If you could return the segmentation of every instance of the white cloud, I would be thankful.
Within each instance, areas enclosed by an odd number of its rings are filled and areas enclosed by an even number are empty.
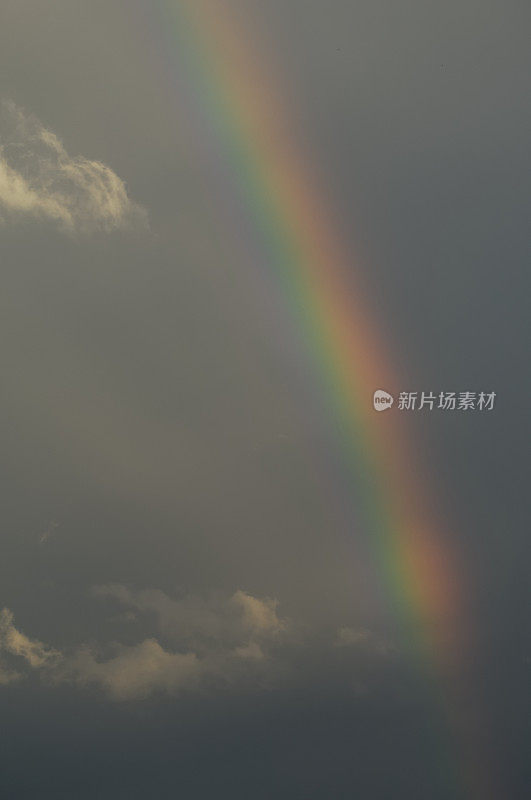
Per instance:
[[[132,592],[122,585],[111,584],[94,587],[93,592],[96,596],[113,600],[129,611],[136,611],[154,616],[158,631],[176,642],[182,643],[187,642],[197,645],[203,642],[240,646],[243,641],[273,637],[286,629],[288,623],[277,616],[278,601],[268,598],[258,598],[239,589],[230,599],[212,598],[208,599],[187,595],[178,599],[171,598],[162,591],[150,589],[137,592]]]
[[[70,156],[59,138],[40,123],[34,116],[27,114],[11,102],[4,102],[1,109],[0,124],[0,220],[9,221],[32,219],[51,222],[65,233],[89,233],[97,231],[108,232],[119,229],[147,227],[146,211],[129,199],[124,183],[109,167],[98,161],[92,161],[82,156]]]
[[[27,637],[14,626],[12,613],[6,608],[0,613],[0,655],[18,657],[26,662],[26,672],[36,670],[52,683],[71,683],[77,685],[97,685],[116,701],[136,698],[162,691],[172,694],[201,683],[235,683],[242,677],[242,670],[247,672],[267,660],[266,643],[274,639],[287,626],[276,614],[277,601],[259,599],[242,591],[236,592],[231,598],[208,602],[190,595],[177,601],[159,590],[146,590],[135,594],[119,584],[94,588],[93,594],[116,601],[128,613],[136,611],[145,616],[154,616],[158,634],[171,643],[167,647],[154,637],[149,637],[132,646],[114,643],[105,648],[83,645],[69,652],[61,652]],[[22,674],[4,670],[0,663],[0,684],[6,684],[20,678]]]
[[[120,700],[142,697],[157,691],[174,693],[196,680],[200,675],[202,666],[194,653],[173,653],[165,651],[156,639],[147,639],[138,644],[130,647],[115,645],[116,655],[106,660],[98,661],[92,649],[86,646],[81,648],[56,671],[53,677],[55,682],[68,681],[79,685],[96,684],[105,690],[113,699]]]
[[[6,685],[35,673],[51,684],[66,683],[81,686],[96,685],[112,699],[120,701],[143,697],[160,692],[174,694],[194,688],[246,685],[256,687],[272,686],[287,680],[304,680],[304,675],[320,674],[334,662],[340,665],[346,680],[351,681],[363,665],[388,656],[393,650],[384,640],[367,630],[342,627],[323,639],[279,616],[277,600],[258,598],[240,589],[228,598],[206,599],[190,596],[175,599],[158,590],[132,591],[118,584],[93,588],[94,595],[118,604],[123,614],[135,614],[134,624],[143,627],[154,624],[156,635],[139,636],[140,641],[130,646],[115,642],[92,645],[85,644],[61,651],[28,637],[14,626],[12,613],[6,608],[0,614],[0,685]],[[121,617],[112,616],[115,624]]]
[[[258,634],[275,634],[285,628],[285,623],[280,620],[277,615],[276,610],[278,606],[278,601],[267,598],[260,600],[245,592],[238,590],[231,599],[234,604],[242,610],[243,614],[243,623],[246,628],[252,632]]]
[[[0,613],[0,650],[11,655],[20,657],[26,661],[30,667],[39,668],[50,664],[58,659],[60,655],[58,651],[48,647],[39,641],[30,639],[16,628],[13,623],[13,615],[9,609],[4,608]]]

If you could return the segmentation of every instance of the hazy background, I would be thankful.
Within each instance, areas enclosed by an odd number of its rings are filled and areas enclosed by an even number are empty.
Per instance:
[[[69,236],[46,218],[6,217],[0,229],[2,409],[2,604],[12,610],[18,630],[61,650],[113,639],[131,645],[154,633],[150,618],[123,623],[114,605],[91,594],[91,586],[106,584],[159,590],[170,597],[231,597],[237,590],[278,600],[278,615],[297,622],[297,642],[285,646],[281,679],[267,686],[229,681],[226,687],[115,702],[96,687],[55,686],[31,679],[2,687],[1,778],[6,797],[155,798],[446,798],[460,796],[440,775],[430,737],[434,711],[402,659],[393,657],[389,616],[360,521],[340,488],[318,391],[307,391],[313,377],[245,231],[236,238],[208,136],[200,137],[178,58],[162,35],[164,19],[156,4],[115,0],[2,0],[0,7],[0,99],[11,99],[60,138],[69,154],[105,163],[126,183],[128,197],[146,210],[150,222]],[[496,391],[499,398],[492,414],[415,414],[410,424],[450,536],[459,543],[474,629],[473,683],[505,797],[524,798],[530,780],[528,759],[530,694],[528,461],[529,335],[529,28],[531,12],[526,2],[386,0],[220,0],[253,34],[281,80],[295,138],[304,144],[361,274],[406,390]],[[340,627],[369,631],[373,645],[346,650],[331,642]]]

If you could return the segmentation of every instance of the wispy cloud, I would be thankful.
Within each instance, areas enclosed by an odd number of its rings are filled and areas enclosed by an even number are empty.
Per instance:
[[[271,638],[288,628],[288,622],[278,616],[278,601],[271,598],[258,598],[240,589],[229,598],[206,598],[189,595],[179,598],[173,598],[159,590],[151,589],[133,592],[118,583],[94,587],[92,591],[95,596],[112,600],[127,610],[153,614],[158,633],[168,637],[172,642],[186,643],[191,646],[199,646],[205,642],[236,646],[253,639]]]
[[[68,234],[146,227],[147,217],[145,210],[129,198],[124,182],[105,164],[79,156],[71,157],[57,136],[42,125],[35,116],[28,114],[11,102],[1,103],[0,114],[0,220],[13,222],[26,219],[46,221]]]
[[[59,525],[56,521],[52,520],[48,525],[45,531],[40,535],[39,542],[41,545],[46,543],[50,539],[54,532],[59,526]]]
[[[4,608],[0,615],[0,657],[16,657],[18,671],[9,671],[7,667],[0,669],[0,684],[20,679],[32,671],[38,671],[50,683],[70,683],[80,686],[97,685],[116,701],[135,698],[162,691],[173,694],[187,687],[213,682],[234,683],[249,668],[265,660],[265,644],[272,641],[287,625],[276,613],[277,602],[269,599],[262,600],[240,590],[230,598],[216,602],[188,596],[177,601],[157,589],[134,593],[119,584],[94,588],[95,595],[112,600],[128,612],[135,610],[142,614],[154,616],[157,637],[151,636],[130,647],[116,642],[105,645],[84,644],[71,651],[60,651],[28,637],[15,627],[12,612]]]
[[[15,627],[12,613],[5,608],[0,615],[0,675],[0,684],[7,684],[36,672],[51,684],[67,683],[79,686],[97,686],[113,700],[137,699],[161,692],[176,694],[186,689],[225,686],[271,686],[286,680],[300,679],[336,657],[342,664],[347,681],[351,680],[356,663],[388,656],[392,651],[370,632],[344,627],[326,637],[325,645],[317,644],[311,633],[278,614],[278,602],[269,598],[261,599],[241,590],[224,599],[211,600],[190,596],[176,599],[159,590],[132,591],[119,584],[94,587],[93,594],[118,606],[127,614],[134,613],[145,623],[150,621],[155,633],[133,645],[120,643],[86,644],[61,651],[29,638]]]
[[[6,667],[4,663],[0,661],[0,686],[6,686],[19,680],[23,677],[20,673]]]
[[[57,662],[61,655],[58,651],[44,644],[37,640],[33,640],[29,638],[15,627],[13,621],[13,615],[11,611],[5,608],[0,613],[0,651],[15,656],[22,658],[31,668],[39,668],[50,665]]]
[[[393,647],[388,641],[368,630],[361,628],[362,629],[345,626],[338,628],[335,645],[339,647],[356,647],[368,651],[385,655],[393,652]]]
[[[101,660],[94,648],[83,646],[73,656],[64,659],[51,676],[54,682],[68,682],[80,685],[97,685],[109,694],[114,700],[124,700],[141,697],[157,692],[163,691],[172,694],[198,681],[204,672],[205,666],[193,652],[177,653],[166,651],[156,639],[150,638],[132,646],[115,644],[113,656]]]

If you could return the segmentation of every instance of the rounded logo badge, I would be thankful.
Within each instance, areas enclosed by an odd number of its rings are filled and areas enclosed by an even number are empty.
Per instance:
[[[373,399],[373,406],[376,411],[382,411],[392,407],[394,399],[390,394],[383,390],[379,389],[374,392]]]

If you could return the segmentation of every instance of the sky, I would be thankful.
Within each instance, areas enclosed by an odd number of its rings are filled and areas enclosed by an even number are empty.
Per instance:
[[[529,6],[519,0],[402,0],[157,0],[2,0],[0,31],[0,214],[3,515],[0,568],[0,787],[7,798],[114,800],[145,798],[293,800],[525,798],[529,791],[530,624],[528,447],[529,235]],[[354,325],[361,310],[371,320],[344,371],[355,380],[376,351],[393,367],[393,385],[360,384],[355,397],[364,423],[353,431],[331,411],[331,392],[296,314],[303,300],[289,296],[264,236],[268,216],[248,193],[258,161],[288,237],[296,223],[274,192],[283,179],[275,155],[286,151],[307,176],[346,258],[340,291]],[[359,456],[362,439],[383,441],[377,461],[383,475],[395,452],[386,432],[396,428],[407,438],[414,507],[428,504],[440,551],[453,553],[450,583],[457,611],[447,617],[463,641],[419,655],[419,641],[444,640],[432,618],[414,624],[413,640],[397,617],[398,596],[391,586],[366,508],[367,466]],[[496,392],[493,410],[399,409],[398,392]],[[223,69],[239,63],[229,37],[247,52],[244,108],[264,125],[249,129],[219,109],[237,93]],[[394,393],[394,408],[377,414],[371,393],[380,388]],[[421,571],[401,580],[403,592],[425,581]]]

